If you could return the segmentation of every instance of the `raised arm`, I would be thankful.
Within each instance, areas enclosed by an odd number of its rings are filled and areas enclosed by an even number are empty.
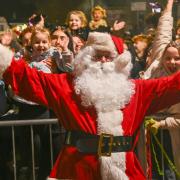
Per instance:
[[[141,77],[145,79],[147,79],[151,78],[155,70],[159,67],[159,63],[162,61],[162,57],[167,46],[172,40],[172,32],[173,24],[172,9],[174,0],[168,0],[166,7],[159,20],[159,21],[156,34],[153,43],[152,49],[150,54],[152,54],[148,57],[147,64],[148,68],[147,69],[145,72],[143,72]]]
[[[163,53],[167,45],[172,41],[172,37],[173,21],[172,12],[173,4],[174,0],[168,0],[166,7],[161,16],[159,20],[159,21],[155,37],[152,48],[152,52],[150,58],[152,63],[155,60],[161,61]]]
[[[56,104],[56,99],[60,99],[61,91],[61,81],[60,79],[61,75],[53,74],[48,74],[41,72],[39,72],[35,69],[33,69],[29,67],[28,66],[24,60],[21,60],[17,61],[13,59],[13,54],[10,50],[5,47],[1,45],[0,46],[0,78],[4,77],[3,78],[5,82],[6,83],[12,86],[13,91],[18,95],[26,99],[51,108]]]
[[[153,42],[152,51],[149,60],[148,64],[151,64],[154,60],[161,61],[162,57],[162,56],[167,45],[172,41],[172,37],[173,21],[172,12],[173,4],[174,0],[168,0],[166,7],[161,16],[158,24],[156,33],[155,38]]]

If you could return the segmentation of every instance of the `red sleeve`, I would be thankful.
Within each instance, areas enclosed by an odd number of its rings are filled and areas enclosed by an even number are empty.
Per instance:
[[[171,106],[172,105],[180,102],[180,72],[178,72],[173,75],[166,77],[164,77],[157,79],[146,80],[145,84],[144,85],[144,91],[145,95],[146,93],[148,94],[147,98],[152,98],[147,111],[147,115],[153,114],[163,109]],[[148,93],[149,91],[149,95]]]
[[[13,91],[18,95],[26,99],[48,107],[51,108],[53,107],[58,99],[60,99],[60,94],[62,93],[58,93],[56,92],[61,92],[61,79],[59,74],[48,74],[38,71],[35,69],[28,67],[28,65],[22,60],[17,61],[13,60],[11,64],[8,68],[3,75],[3,77],[6,83],[12,86]]]

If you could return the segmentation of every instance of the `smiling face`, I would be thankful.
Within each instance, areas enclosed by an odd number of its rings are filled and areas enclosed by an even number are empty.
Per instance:
[[[82,27],[82,23],[80,17],[79,16],[75,14],[71,14],[69,20],[69,28],[72,30],[76,30],[81,28]]]
[[[49,49],[51,44],[50,39],[47,33],[39,32],[38,32],[32,37],[31,42],[31,44],[33,49],[33,53],[36,55],[40,55]]]
[[[165,68],[168,71],[166,72],[173,73],[177,71],[180,70],[180,55],[178,49],[174,47],[168,47],[164,55],[164,59],[163,64]]]

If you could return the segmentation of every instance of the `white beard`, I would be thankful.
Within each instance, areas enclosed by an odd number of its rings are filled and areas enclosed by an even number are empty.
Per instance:
[[[129,101],[131,97],[134,92],[134,85],[130,80],[129,81],[127,76],[122,73],[118,73],[114,70],[116,65],[113,61],[104,63],[98,62],[89,61],[90,56],[89,56],[83,61],[88,61],[88,65],[86,65],[86,69],[84,69],[80,75],[75,78],[75,92],[81,96],[82,104],[83,105],[87,107],[93,105],[98,113],[103,112],[108,112],[116,110],[119,110],[125,107],[125,105],[130,102]]]
[[[116,66],[115,62],[110,62],[104,63],[91,61],[91,56],[87,55],[83,60],[86,64],[84,69],[75,79],[75,90],[77,94],[81,96],[82,105],[86,107],[90,106],[94,106],[96,110],[97,114],[97,119],[98,125],[97,130],[98,134],[104,133],[108,133],[117,136],[123,135],[123,130],[121,125],[123,120],[123,114],[121,110],[127,104],[128,104],[131,98],[134,93],[134,85],[128,78],[126,74],[115,72]],[[128,179],[128,178],[125,172],[126,171],[125,152],[119,153],[112,153],[110,157],[101,157],[99,158],[101,166],[101,175],[104,180],[124,180]]]

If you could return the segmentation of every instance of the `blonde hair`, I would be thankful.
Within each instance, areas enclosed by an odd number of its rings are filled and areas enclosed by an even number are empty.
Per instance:
[[[96,6],[92,9],[91,14],[91,15],[93,19],[93,15],[95,11],[100,11],[102,14],[104,19],[105,18],[107,17],[106,10],[100,6],[98,5]]]
[[[73,13],[73,15],[77,15],[81,21],[81,28],[83,28],[87,26],[87,20],[86,16],[82,11],[74,10],[75,11],[70,11],[67,16],[65,24],[69,26],[69,23],[70,17]]]
[[[51,42],[51,38],[49,30],[45,28],[37,28],[32,31],[31,40],[31,46],[32,44],[32,43],[35,37],[38,33],[42,33],[47,35],[49,42]]]

